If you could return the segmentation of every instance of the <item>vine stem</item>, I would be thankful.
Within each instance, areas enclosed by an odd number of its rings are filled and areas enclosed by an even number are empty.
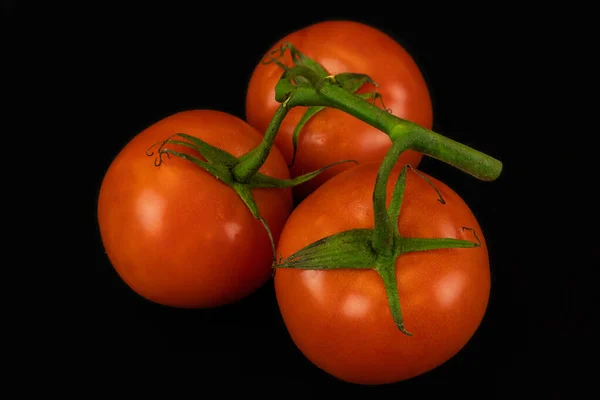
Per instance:
[[[276,88],[276,100],[281,103],[269,125],[262,141],[256,148],[240,158],[240,162],[233,170],[234,177],[241,182],[249,180],[259,169],[266,159],[273,144],[281,123],[291,108],[298,106],[319,106],[336,108],[361,120],[387,134],[393,142],[400,138],[408,143],[406,149],[414,150],[451,165],[481,180],[490,181],[497,179],[502,170],[502,163],[497,159],[412,122],[396,116],[378,107],[372,103],[338,85],[333,76],[326,77],[313,86],[295,86],[290,82],[289,73],[294,72],[297,76],[298,72],[292,68],[285,71]]]
[[[287,114],[290,108],[288,106],[289,102],[285,101],[279,106],[270,122],[263,139],[259,145],[241,157],[238,164],[233,168],[232,173],[236,181],[244,183],[249,181],[255,175],[266,160],[272,147],[280,126],[283,120]]]
[[[502,163],[496,159],[417,124],[394,115],[370,102],[354,92],[360,87],[360,80],[357,87],[347,85],[358,76],[370,79],[367,75],[352,73],[344,73],[337,75],[331,75],[319,64],[302,53],[290,43],[274,52],[280,54],[269,61],[277,63],[284,71],[275,87],[275,100],[281,103],[274,115],[259,145],[241,158],[232,171],[234,178],[239,182],[248,182],[266,160],[280,126],[288,111],[295,106],[314,107],[328,107],[338,109],[363,121],[388,135],[392,141],[401,140],[407,142],[405,150],[413,150],[444,162],[485,181],[496,180],[502,171]],[[277,59],[289,48],[295,66],[287,67]]]
[[[325,80],[319,89],[312,87],[296,87],[294,96],[301,94],[303,100],[311,105],[331,107],[341,110],[363,121],[387,134],[393,142],[400,137],[410,136],[408,149],[417,151],[444,162],[457,168],[479,179],[486,181],[496,180],[502,171],[502,162],[488,155],[414,123],[396,116],[382,109],[337,85],[332,84]],[[286,97],[285,93],[279,92],[278,97]]]
[[[281,124],[290,110],[297,106],[307,106],[318,105],[324,101],[310,92],[298,91],[294,91],[280,101],[281,103],[270,122],[264,135],[263,139],[259,145],[241,157],[240,156],[239,162],[232,170],[233,177],[239,182],[246,182],[250,181],[267,159]],[[312,79],[319,79],[313,76]]]

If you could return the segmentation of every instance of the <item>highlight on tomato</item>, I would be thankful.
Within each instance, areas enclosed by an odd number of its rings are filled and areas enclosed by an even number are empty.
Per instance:
[[[339,174],[325,183],[295,208],[282,231],[277,251],[280,262],[275,274],[276,297],[284,322],[294,342],[304,355],[322,370],[344,381],[362,384],[386,384],[408,379],[432,370],[454,356],[469,340],[480,325],[487,307],[490,291],[490,277],[488,253],[483,233],[473,213],[457,193],[440,181],[422,172],[398,165],[394,166],[388,179],[377,183],[379,163],[367,163]]]
[[[107,170],[100,189],[98,201],[98,220],[102,241],[109,259],[120,276],[136,293],[153,302],[176,307],[211,307],[234,302],[250,294],[263,285],[272,275],[273,248],[266,225],[270,230],[273,241],[277,241],[292,207],[291,189],[286,184],[289,174],[285,159],[274,147],[256,174],[246,182],[238,182],[231,172],[240,157],[258,145],[262,138],[258,131],[241,119],[223,112],[211,110],[190,110],[171,115],[153,124],[133,138],[116,157]]]
[[[299,52],[314,61],[326,76],[344,73],[362,74],[363,79],[347,89],[399,117],[430,129],[433,121],[431,98],[426,82],[417,64],[408,52],[395,40],[380,30],[358,22],[348,21],[325,21],[302,28],[282,38],[265,53],[263,61],[256,66],[249,82],[246,98],[246,120],[261,132],[265,132],[279,104],[274,98],[274,89],[285,69],[295,65]],[[290,166],[291,176],[297,176],[341,160],[356,160],[359,164],[382,160],[391,145],[390,138],[377,128],[346,112],[329,107],[313,107],[299,106],[290,111],[282,123],[275,142]],[[294,194],[298,201],[304,198],[322,183],[344,170],[351,168],[352,164],[341,164],[327,170],[316,178],[294,188]],[[422,157],[420,152],[410,150],[403,154],[399,162],[417,167]]]

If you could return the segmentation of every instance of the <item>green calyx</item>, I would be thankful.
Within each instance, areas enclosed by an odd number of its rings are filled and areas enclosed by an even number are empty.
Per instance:
[[[283,43],[279,48],[270,52],[268,59],[262,61],[263,65],[273,63],[280,67],[287,73],[285,82],[279,81],[279,89],[281,92],[281,85],[285,85],[286,99],[289,94],[289,89],[296,87],[318,87],[323,80],[328,80],[337,84],[350,93],[354,94],[365,84],[369,83],[376,87],[374,91],[366,93],[356,94],[360,97],[367,100],[371,98],[374,104],[377,99],[382,101],[382,106],[385,108],[381,94],[377,93],[376,89],[378,85],[372,78],[365,74],[357,73],[342,73],[334,76],[329,74],[324,67],[301,52],[292,43]],[[292,160],[289,166],[293,166],[295,162],[299,138],[302,131],[307,122],[327,107],[325,106],[309,106],[296,126],[294,130],[292,138],[293,144],[293,151]],[[281,60],[287,50],[289,50],[293,65],[293,67],[285,65]]]
[[[244,159],[250,152],[239,158],[196,137],[183,133],[175,133],[163,141],[153,144],[146,152],[146,156],[155,156],[154,165],[158,167],[164,162],[164,155],[168,158],[172,155],[185,160],[190,161],[233,189],[243,201],[254,217],[262,223],[268,234],[272,246],[273,256],[275,261],[275,245],[273,237],[268,225],[261,215],[257,204],[252,193],[252,189],[259,188],[290,188],[310,180],[332,166],[342,163],[354,161],[344,160],[327,166],[315,171],[290,179],[279,179],[259,173],[258,170],[268,155],[268,151],[257,167],[251,166],[252,173],[244,175],[244,180],[240,181],[234,172],[240,165],[244,165]],[[168,148],[169,145],[181,146],[189,148],[198,152],[201,157]],[[158,147],[156,152],[151,149]]]
[[[326,237],[309,245],[276,264],[275,268],[288,268],[322,270],[345,269],[371,269],[376,271],[383,280],[392,317],[399,330],[408,335],[412,335],[404,326],[396,277],[396,260],[400,255],[412,252],[427,251],[438,249],[461,248],[472,248],[482,245],[474,231],[475,242],[450,238],[414,238],[404,237],[399,233],[398,224],[406,183],[408,168],[425,180],[426,178],[408,165],[403,167],[396,182],[389,207],[386,208],[386,187],[389,176],[399,155],[408,147],[408,142],[399,140],[394,142],[379,169],[373,194],[374,229],[357,229],[345,231]],[[445,204],[441,195],[432,183],[428,181],[437,193],[440,203]],[[463,230],[472,228],[462,227]]]

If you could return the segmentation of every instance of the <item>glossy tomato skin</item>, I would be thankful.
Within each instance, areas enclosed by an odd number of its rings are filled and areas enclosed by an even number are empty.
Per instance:
[[[148,157],[145,152],[151,145],[179,132],[195,136],[236,156],[240,156],[258,144],[262,137],[258,132],[244,121],[232,115],[212,110],[193,110],[181,112],[160,120],[137,135],[120,152],[109,167],[101,186],[98,202],[98,219],[101,236],[108,257],[121,278],[138,294],[154,302],[175,307],[192,308],[211,307],[233,302],[247,296],[266,282],[271,276],[272,249],[266,231],[260,222],[254,219],[242,201],[232,189],[193,163],[174,156],[164,157],[162,165],[155,167],[155,157]],[[269,225],[275,238],[279,235],[292,206],[292,195],[290,189],[255,189],[253,193],[262,215]],[[259,172],[279,178],[289,178],[289,173],[283,156],[275,148]],[[197,152],[185,147],[170,145],[171,149],[199,156]]]
[[[436,193],[428,183],[409,170],[399,225],[400,234],[407,237],[474,239],[472,231],[462,230],[463,226],[474,228],[482,243],[480,248],[434,250],[400,255],[395,263],[401,306],[406,329],[414,335],[409,337],[398,330],[391,317],[382,279],[374,270],[311,270],[277,269],[275,276],[276,297],[286,326],[297,347],[316,365],[339,379],[360,384],[384,384],[411,378],[439,366],[458,352],[470,339],[482,321],[488,302],[490,290],[490,274],[486,243],[477,220],[462,199],[445,184],[429,176],[446,200],[445,206],[438,202]],[[372,194],[378,165],[371,162],[340,174],[327,182],[308,197],[293,211],[283,230],[278,247],[278,257],[286,257],[312,242],[344,230],[359,228],[373,228]],[[388,186],[388,203],[399,171],[397,167]]]
[[[431,129],[433,120],[431,99],[424,77],[411,55],[396,41],[377,29],[360,23],[347,21],[326,21],[309,26],[294,32],[283,38],[268,50],[277,49],[281,43],[290,42],[306,55],[322,65],[331,74],[350,72],[369,74],[380,86],[377,90],[382,95],[385,105],[395,115]],[[350,159],[363,163],[382,160],[391,145],[390,137],[375,128],[342,111],[330,108],[314,116],[304,127],[299,140],[295,163],[290,170],[294,177],[339,161]],[[279,105],[275,100],[274,88],[284,70],[274,64],[258,64],[250,79],[246,100],[246,120],[263,134]],[[287,115],[280,128],[275,143],[290,164],[293,152],[292,137],[295,128],[305,111],[306,107],[295,107]],[[331,177],[356,164],[342,164],[330,169],[309,182],[294,188],[294,195],[301,200]],[[399,161],[417,167],[423,155],[413,151],[406,151]],[[288,50],[282,60],[287,66],[292,65]],[[360,92],[373,91],[373,85],[364,85]]]

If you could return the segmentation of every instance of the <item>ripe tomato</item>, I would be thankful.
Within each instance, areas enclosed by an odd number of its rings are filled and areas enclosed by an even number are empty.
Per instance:
[[[392,319],[382,278],[372,269],[301,270],[297,269],[277,269],[275,276],[276,295],[282,316],[293,341],[306,357],[323,370],[345,381],[364,384],[390,383],[410,378],[435,368],[455,355],[467,342],[478,328],[487,307],[490,289],[490,275],[487,248],[478,222],[464,201],[451,188],[429,176],[447,204],[440,204],[432,187],[414,172],[409,171],[399,222],[399,232],[403,237],[452,238],[475,241],[472,231],[462,230],[463,226],[473,228],[481,242],[481,247],[462,249],[447,249],[401,254],[396,261],[396,272],[401,308],[406,329],[414,336],[403,335]],[[309,244],[332,234],[355,228],[374,228],[372,196],[378,163],[368,163],[342,173],[328,181],[303,201],[291,214],[282,232],[278,247],[278,257],[287,257]],[[398,164],[388,181],[387,192],[388,205],[400,168]]]
[[[384,104],[395,115],[431,129],[433,117],[431,99],[425,80],[414,60],[401,45],[379,30],[361,23],[345,21],[326,21],[309,26],[292,33],[282,39],[268,51],[277,48],[284,42],[290,42],[304,54],[320,64],[331,74],[350,72],[367,74],[381,86],[377,90],[383,97]],[[290,170],[293,177],[312,171],[341,160],[350,159],[363,163],[382,160],[391,145],[390,137],[375,128],[342,111],[331,108],[322,111],[309,120],[300,134],[295,162]],[[279,105],[275,100],[274,87],[284,71],[274,63],[260,64],[254,70],[249,83],[246,100],[246,120],[264,134],[270,121]],[[296,107],[289,112],[281,126],[275,142],[290,165],[293,151],[292,137],[294,129],[305,112],[306,107]],[[300,200],[334,175],[355,165],[349,162],[329,169],[310,181],[294,188],[294,194]],[[422,157],[421,153],[406,151],[399,161],[417,167]],[[288,50],[281,60],[287,66],[293,65]],[[371,84],[366,84],[357,93],[372,92],[374,88]]]
[[[272,248],[264,226],[256,220],[234,190],[192,162],[173,156],[167,158],[165,154],[159,168],[154,165],[155,158],[146,156],[146,150],[153,144],[166,139],[174,133],[186,133],[239,157],[258,144],[263,138],[255,129],[239,118],[222,112],[209,110],[194,110],[177,113],[157,122],[140,133],[127,144],[110,165],[101,186],[98,202],[98,222],[103,243],[110,261],[123,280],[138,294],[154,302],[177,307],[211,307],[235,301],[249,294],[262,285],[270,278],[272,270]],[[276,241],[292,208],[292,194],[290,189],[254,189],[253,194],[262,216],[268,224]],[[274,148],[260,170],[263,174],[284,179],[289,178],[289,172],[283,156]],[[172,150],[199,156],[198,152],[183,146],[169,145]]]

